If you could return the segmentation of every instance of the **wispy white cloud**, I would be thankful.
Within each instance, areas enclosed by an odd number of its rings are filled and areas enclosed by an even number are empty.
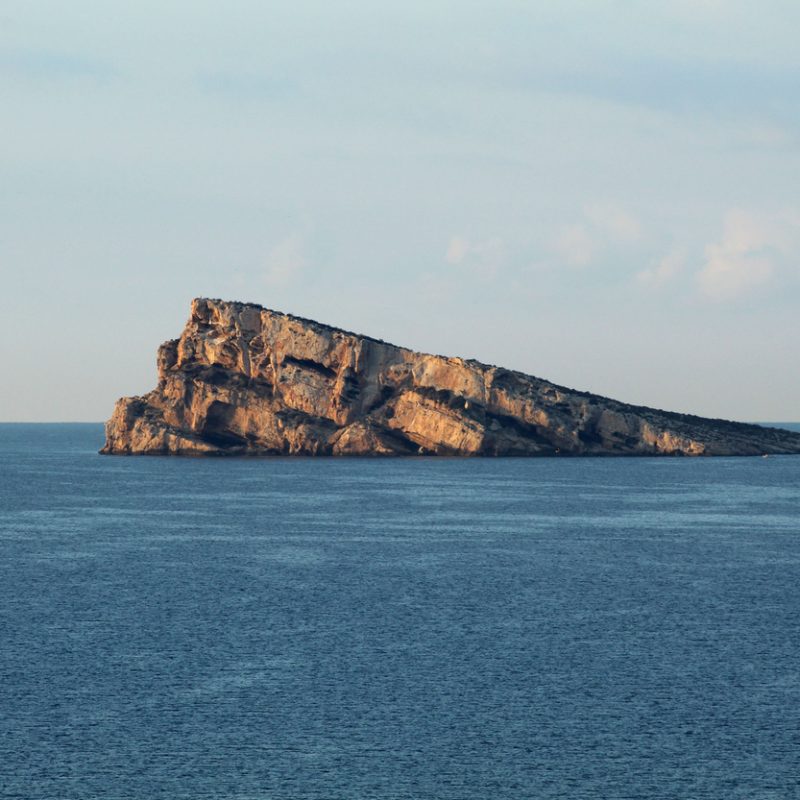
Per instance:
[[[478,277],[491,278],[495,276],[502,267],[505,259],[505,244],[501,238],[495,237],[478,241],[474,241],[459,235],[453,235],[450,240],[445,251],[445,259],[447,263],[456,266],[463,266]]]
[[[749,124],[729,130],[729,134],[734,143],[738,143],[743,146],[764,149],[772,149],[788,147],[795,143],[797,136],[795,132],[785,126],[765,122]]]
[[[638,220],[623,208],[609,203],[588,204],[583,211],[582,220],[561,226],[556,232],[550,243],[550,249],[565,264],[575,267],[581,267],[589,265],[601,254],[609,249],[636,244],[642,239],[642,229]]]
[[[696,276],[698,288],[701,294],[715,301],[723,301],[739,298],[755,288],[768,283],[781,271],[788,267],[793,256],[796,260],[800,255],[800,213],[788,211],[775,215],[760,214],[736,209],[729,212],[724,221],[722,236],[719,241],[709,243],[705,248],[705,263]]]
[[[683,272],[686,265],[686,252],[679,248],[672,251],[658,261],[652,266],[636,273],[636,279],[639,284],[651,289],[658,289],[672,282]]]
[[[272,248],[266,256],[266,268],[264,279],[267,285],[274,287],[287,286],[309,265],[304,253],[303,242],[299,236],[293,235],[283,240]]]
[[[618,206],[610,204],[593,204],[586,207],[585,215],[594,228],[595,232],[616,243],[625,244],[638,242],[642,236],[642,230],[639,221],[630,213]]]
[[[460,236],[453,236],[448,244],[445,256],[445,260],[449,263],[455,265],[460,264],[470,252],[470,246],[467,240]]]
[[[580,267],[588,265],[593,259],[598,248],[598,243],[584,224],[572,224],[562,226],[558,231],[553,239],[552,248],[557,257],[570,266]]]

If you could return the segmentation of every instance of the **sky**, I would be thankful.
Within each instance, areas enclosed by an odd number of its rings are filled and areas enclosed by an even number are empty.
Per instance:
[[[0,0],[0,421],[100,421],[109,417],[117,397],[145,393],[156,385],[156,346],[179,335],[195,295],[249,301],[429,352],[479,359],[629,402],[708,416],[751,421],[800,421],[800,90],[800,5],[794,0],[644,0],[304,2],[148,0],[129,2]]]

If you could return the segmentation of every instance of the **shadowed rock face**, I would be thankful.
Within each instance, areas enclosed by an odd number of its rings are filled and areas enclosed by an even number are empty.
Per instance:
[[[741,455],[800,453],[800,434],[637,407],[563,387],[521,373],[462,359],[423,354],[255,305],[196,298],[181,338],[163,343],[158,352],[159,385],[145,396],[120,399],[106,427],[105,454],[312,455],[580,455],[629,454]]]

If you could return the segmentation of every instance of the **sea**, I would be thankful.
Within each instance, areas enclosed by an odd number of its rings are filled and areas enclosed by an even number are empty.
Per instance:
[[[30,800],[359,800],[488,800],[507,798],[777,800],[800,797],[800,457],[716,458],[365,459],[308,458],[218,459],[99,456],[104,430],[97,424],[0,425],[0,797]]]

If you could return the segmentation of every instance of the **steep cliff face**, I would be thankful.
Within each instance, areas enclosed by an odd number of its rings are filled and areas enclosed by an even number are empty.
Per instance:
[[[542,379],[472,361],[423,354],[254,305],[196,298],[181,338],[163,343],[158,354],[159,385],[146,396],[120,399],[106,427],[107,439],[102,454],[134,454],[468,455],[633,454],[740,455],[770,453],[800,453],[800,434],[631,406],[609,399],[560,387]]]

